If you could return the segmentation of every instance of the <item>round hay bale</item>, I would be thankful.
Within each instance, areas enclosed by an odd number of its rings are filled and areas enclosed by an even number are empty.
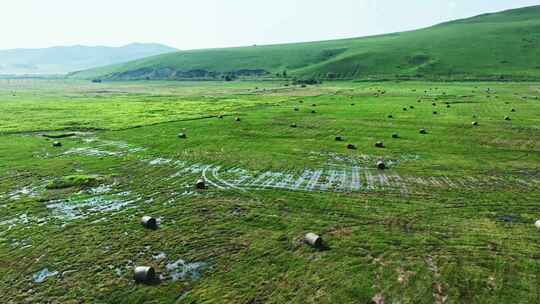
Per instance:
[[[145,228],[154,230],[158,228],[158,222],[154,217],[148,216],[143,216],[140,221],[141,225]]]
[[[478,126],[478,122],[475,121],[473,122],[472,123],[473,126]]]
[[[354,150],[358,149],[357,148],[354,144],[348,144],[347,147],[347,149]]]
[[[437,111],[433,111],[433,114],[436,115],[439,113]]]
[[[380,148],[384,148],[384,143],[381,141],[379,141],[375,143],[375,147]]]
[[[380,170],[385,170],[386,168],[386,163],[385,165],[384,161],[378,161],[377,164],[377,168]]]
[[[295,111],[299,111],[299,108],[295,107],[294,110]]]
[[[446,106],[447,108],[451,108],[450,104],[447,104]]]
[[[506,116],[505,115],[504,120],[509,121],[512,119],[508,116]]]
[[[425,129],[420,129],[419,133],[422,134],[427,134],[427,130]]]
[[[410,109],[414,109],[415,107],[411,105],[410,108]]]
[[[297,128],[297,124],[295,123],[294,123],[290,125],[290,127],[295,128]]]
[[[393,117],[393,115],[388,115],[388,118],[392,119]]]
[[[539,230],[540,230],[540,220],[537,220],[535,223],[535,227]]]
[[[307,233],[304,237],[304,242],[309,245],[315,248],[322,248],[323,244],[323,242],[322,238],[318,235],[310,232],[311,233]]]
[[[218,117],[219,119],[223,119],[223,115],[219,115]]]
[[[399,138],[399,134],[395,133],[393,135],[392,133],[392,138],[397,139]]]
[[[235,120],[235,121],[240,122],[241,120],[241,118],[240,117],[236,117]]]
[[[206,187],[205,180],[203,179],[198,179],[195,184],[195,188],[201,190],[206,189]]]
[[[183,139],[187,138],[187,135],[184,133],[180,133],[176,136],[179,138]]]
[[[436,106],[436,103],[432,103],[433,106]]]
[[[148,266],[136,266],[134,270],[134,280],[138,283],[149,283],[153,282],[156,278],[155,268]]]
[[[61,147],[64,145],[60,142],[56,141],[55,140],[52,144],[53,147]]]
[[[407,108],[403,108],[403,111],[407,111]]]
[[[511,109],[511,112],[516,112],[516,110],[515,109]]]
[[[313,114],[318,113],[314,110],[312,110],[311,113]]]
[[[335,137],[335,140],[338,141],[342,141],[345,139],[341,136],[339,135]]]

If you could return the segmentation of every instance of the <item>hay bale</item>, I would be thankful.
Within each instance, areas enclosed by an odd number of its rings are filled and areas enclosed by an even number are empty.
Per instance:
[[[436,115],[439,113],[437,111],[433,111],[433,114]]]
[[[136,266],[134,270],[134,280],[138,283],[150,283],[156,280],[156,275],[155,270],[153,267],[147,266]]]
[[[375,143],[375,147],[380,148],[384,148],[384,143],[381,141],[379,141]]]
[[[219,115],[218,117],[219,119],[223,119],[224,116],[223,115]]]
[[[392,133],[392,138],[397,139],[399,138],[399,134],[395,133],[393,135]]]
[[[516,112],[516,110],[515,109],[511,109],[511,112]]]
[[[447,108],[451,108],[451,107],[448,103],[446,106]]]
[[[419,133],[422,134],[427,134],[427,130],[425,129],[420,129]]]
[[[235,121],[240,122],[241,120],[241,118],[240,117],[236,117],[235,120]]]
[[[313,114],[318,113],[314,110],[312,110],[311,113]]]
[[[407,111],[407,108],[403,108],[403,111]]]
[[[295,107],[294,110],[295,111],[299,111],[299,108]]]
[[[198,179],[195,184],[195,188],[201,190],[206,189],[206,187],[205,180],[203,179]]]
[[[154,217],[148,216],[143,216],[140,221],[141,225],[145,228],[154,230],[158,228],[158,222]]]
[[[183,139],[187,138],[187,135],[184,133],[180,133],[176,136],[179,138]]]
[[[297,128],[297,124],[295,123],[294,123],[290,125],[290,127],[295,128]]]
[[[386,168],[386,163],[385,165],[384,161],[378,161],[377,164],[377,168],[380,170],[385,170]]]
[[[539,230],[540,230],[540,220],[537,220],[535,223],[535,227]]]
[[[392,119],[393,117],[393,115],[388,115],[388,118]]]
[[[357,148],[354,144],[348,144],[347,147],[347,149],[354,150],[358,149]]]
[[[432,103],[433,106],[436,106],[436,103]]]
[[[410,108],[410,109],[414,109],[415,107],[411,105]]]
[[[478,122],[475,121],[473,122],[472,123],[473,126],[478,126]]]
[[[505,121],[509,121],[512,119],[508,116],[505,116],[504,119]]]
[[[313,247],[318,249],[322,248],[323,244],[323,242],[322,238],[318,235],[310,232],[311,233],[307,233],[304,237],[304,242],[309,245]]]
[[[341,136],[339,135],[335,137],[335,140],[338,141],[342,141],[345,139]]]
[[[54,141],[52,144],[53,147],[62,147],[62,143],[57,141]]]

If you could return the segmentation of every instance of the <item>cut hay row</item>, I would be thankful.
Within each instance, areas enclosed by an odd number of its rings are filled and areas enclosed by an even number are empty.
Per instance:
[[[526,187],[534,186],[538,182],[529,180],[489,177],[480,179],[469,175],[463,178],[450,178],[446,176],[434,177],[402,177],[395,173],[383,173],[376,169],[353,165],[347,166],[331,166],[327,168],[313,169],[307,169],[298,174],[294,174],[290,172],[275,172],[267,171],[259,173],[250,171],[240,168],[223,169],[221,165],[195,163],[191,164],[185,161],[158,157],[158,158],[142,161],[147,165],[153,167],[169,167],[169,169],[179,169],[176,173],[167,175],[168,188],[186,188],[198,178],[202,177],[207,183],[208,187],[219,190],[238,190],[242,191],[272,189],[277,189],[299,191],[344,192],[368,192],[385,191],[389,192],[398,191],[403,195],[407,194],[410,187],[427,187],[465,189],[473,189],[477,187],[498,185],[502,186],[513,183]],[[117,157],[124,155],[123,151],[116,153],[109,151],[99,151],[104,153],[94,153],[96,149],[91,147],[86,149],[73,150],[67,155],[78,154],[97,157]],[[153,174],[158,178],[164,174],[158,170]],[[133,146],[124,145],[123,148],[135,149]]]

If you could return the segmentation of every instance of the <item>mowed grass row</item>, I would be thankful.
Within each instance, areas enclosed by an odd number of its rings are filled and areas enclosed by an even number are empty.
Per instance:
[[[392,83],[376,84],[335,82],[312,88],[288,88],[258,83],[238,95],[237,84],[226,84],[219,99],[237,99],[239,106],[224,117],[156,124],[143,119],[141,128],[125,129],[141,123],[140,113],[130,112],[136,99],[114,96],[103,98],[84,97],[86,101],[69,106],[89,108],[96,101],[104,112],[78,111],[72,121],[85,121],[95,129],[114,125],[123,130],[100,131],[89,135],[100,139],[125,142],[147,150],[115,157],[58,154],[86,144],[79,138],[60,139],[64,147],[52,148],[51,142],[33,134],[5,134],[0,137],[0,194],[73,174],[97,174],[114,186],[114,192],[130,191],[141,198],[133,207],[110,212],[99,212],[69,222],[54,218],[46,205],[55,200],[74,196],[82,188],[47,190],[35,196],[0,202],[0,223],[27,214],[30,222],[0,226],[0,291],[11,303],[79,300],[112,303],[124,302],[311,303],[369,302],[375,298],[406,303],[432,303],[448,296],[448,301],[483,303],[507,302],[528,303],[538,301],[539,237],[532,223],[539,217],[537,203],[540,196],[536,187],[523,188],[510,184],[479,186],[477,190],[411,187],[407,196],[388,192],[364,193],[299,192],[278,190],[244,192],[211,188],[195,196],[182,196],[183,183],[192,184],[197,175],[184,175],[173,181],[169,177],[177,171],[170,166],[151,166],[143,160],[163,158],[257,170],[292,171],[326,166],[328,152],[359,159],[362,154],[396,160],[405,155],[418,155],[417,159],[402,162],[388,170],[404,176],[484,176],[504,174],[531,180],[539,170],[538,123],[540,105],[534,98],[539,86],[532,84],[475,84]],[[166,280],[152,287],[133,283],[130,265],[150,264],[167,276],[166,263],[180,259],[208,264],[198,280]],[[55,123],[55,114],[49,111],[53,98],[49,101],[29,100],[37,110],[42,107],[42,116],[30,123],[22,119],[20,131],[47,129],[42,126]],[[317,251],[302,243],[302,236],[309,230],[323,235],[329,250]],[[162,227],[156,231],[144,230],[137,221],[145,213],[162,218]],[[32,281],[32,276],[45,267],[60,274],[39,284]],[[144,104],[148,107],[170,107],[172,97],[167,95]],[[201,91],[216,84],[200,83],[190,91]],[[486,98],[485,88],[491,87],[499,98]],[[168,258],[156,261],[153,255],[165,252]],[[189,98],[204,104],[215,102],[205,98]],[[119,117],[120,113],[132,113],[132,121]],[[387,148],[375,148],[374,144],[381,139]],[[346,150],[347,143],[358,145],[358,150]],[[342,143],[333,140],[338,133],[346,138]],[[41,226],[32,217],[49,219]],[[420,127],[429,130],[427,135],[418,134]],[[176,138],[178,132],[186,133],[187,139]],[[151,91],[165,84],[149,84]],[[392,140],[391,134],[398,132],[401,138]],[[478,128],[471,125],[473,120],[480,122]],[[387,91],[376,98],[377,90]],[[286,99],[280,94],[290,89]]]

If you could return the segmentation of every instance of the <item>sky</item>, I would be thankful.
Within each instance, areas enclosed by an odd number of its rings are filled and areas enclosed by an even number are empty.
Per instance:
[[[445,21],[473,16],[484,13],[540,4],[540,0],[3,0],[0,12],[0,49],[23,48],[37,48],[64,45],[96,45],[119,46],[135,42],[146,42],[161,43],[184,50],[191,49],[270,44],[347,38],[410,30],[429,26]]]

